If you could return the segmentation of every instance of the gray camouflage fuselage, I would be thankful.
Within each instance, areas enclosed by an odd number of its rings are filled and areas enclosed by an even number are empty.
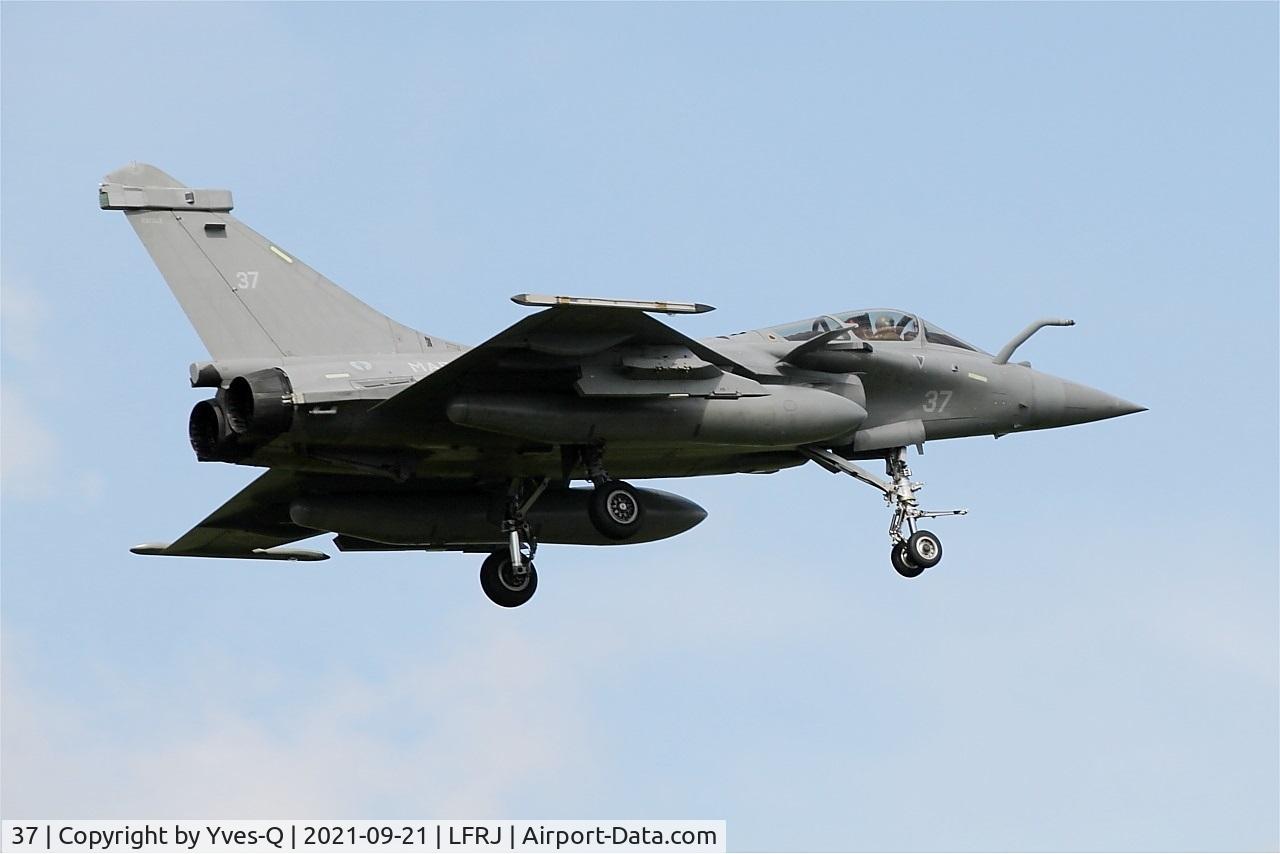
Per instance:
[[[993,436],[1085,423],[1135,412],[1141,408],[1107,394],[1031,368],[1027,363],[994,364],[991,355],[920,341],[873,342],[871,351],[846,352],[850,370],[833,373],[797,367],[784,361],[794,344],[762,330],[700,341],[754,371],[751,381],[737,376],[736,396],[702,396],[688,383],[665,379],[663,396],[586,396],[536,392],[504,397],[508,411],[464,412],[458,402],[445,409],[446,419],[409,424],[370,409],[453,359],[453,354],[432,362],[396,355],[203,363],[208,381],[276,366],[288,373],[296,411],[291,429],[236,461],[247,465],[290,466],[325,472],[372,465],[401,477],[561,476],[560,444],[598,440],[609,442],[610,469],[622,477],[674,477],[701,474],[767,471],[808,461],[794,448],[823,441],[859,456],[940,439]],[[722,409],[728,418],[747,409],[738,430],[707,430]],[[534,373],[546,370],[546,362],[525,367]],[[518,377],[522,366],[513,363],[508,369]],[[618,364],[601,364],[616,373]]]
[[[518,303],[547,306],[473,349],[421,333],[370,308],[233,217],[229,191],[188,189],[153,167],[135,164],[108,175],[98,194],[103,209],[123,210],[213,357],[191,365],[191,384],[212,393],[192,410],[189,435],[198,458],[271,469],[175,543],[138,546],[138,553],[226,557],[320,559],[324,554],[278,547],[323,532],[335,533],[340,550],[419,549],[501,550],[510,540],[511,564],[520,570],[519,540],[592,544],[648,541],[678,534],[701,521],[706,512],[684,498],[651,490],[617,491],[623,512],[637,499],[648,509],[644,525],[622,535],[589,515],[592,491],[568,488],[574,480],[590,480],[598,489],[619,479],[774,471],[813,460],[878,487],[906,514],[890,528],[896,545],[901,521],[914,528],[917,511],[901,449],[939,439],[1006,434],[1083,423],[1139,411],[1142,407],[1007,360],[1013,349],[1047,321],[1031,326],[992,357],[908,312],[882,309],[845,312],[696,342],[648,314],[708,311],[701,305],[519,296]],[[878,483],[850,461],[884,458],[894,482]]]

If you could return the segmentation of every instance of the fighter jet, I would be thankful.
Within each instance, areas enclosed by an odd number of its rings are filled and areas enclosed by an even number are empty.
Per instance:
[[[1141,406],[1009,360],[1016,349],[1042,326],[1072,326],[1071,320],[1045,319],[1029,325],[994,356],[908,311],[881,308],[845,311],[698,341],[652,316],[710,312],[707,304],[519,294],[513,301],[538,310],[478,346],[468,347],[407,327],[374,310],[230,215],[233,198],[228,190],[189,188],[153,166],[134,163],[106,176],[98,191],[101,209],[123,211],[211,355],[189,366],[191,386],[213,392],[189,414],[189,440],[197,458],[268,470],[179,539],[133,547],[134,554],[321,561],[329,555],[286,545],[328,532],[340,552],[416,550],[485,553],[479,580],[488,599],[507,608],[530,600],[539,580],[534,561],[539,544],[616,545],[672,538],[703,521],[706,511],[686,498],[629,484],[628,479],[773,472],[812,463],[878,489],[890,511],[889,560],[901,576],[916,577],[942,560],[942,541],[920,521],[967,511],[921,509],[906,450],[938,439],[1000,435],[1085,423],[1143,411]],[[878,460],[885,464],[883,478],[858,464]]]

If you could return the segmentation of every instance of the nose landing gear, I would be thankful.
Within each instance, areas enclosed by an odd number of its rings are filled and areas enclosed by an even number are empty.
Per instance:
[[[906,538],[892,544],[890,558],[894,569],[901,575],[908,578],[917,577],[926,569],[937,565],[941,559],[941,544],[939,538],[931,532],[919,529]]]
[[[929,531],[916,528],[918,519],[967,514],[968,510],[926,511],[919,508],[915,494],[924,484],[911,481],[911,474],[906,462],[906,448],[899,447],[891,451],[886,458],[886,473],[891,480],[886,481],[832,452],[821,448],[804,448],[803,452],[824,468],[834,473],[844,473],[881,491],[887,503],[894,508],[889,528],[891,547],[890,559],[895,570],[904,577],[913,578],[939,563],[942,557],[941,539]]]
[[[909,578],[918,577],[925,568],[914,562],[906,552],[906,543],[898,543],[891,546],[890,559],[895,570],[904,577]]]

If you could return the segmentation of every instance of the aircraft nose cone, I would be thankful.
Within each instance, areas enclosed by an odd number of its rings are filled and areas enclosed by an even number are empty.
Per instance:
[[[1141,406],[1090,387],[1068,381],[1063,381],[1064,398],[1063,405],[1065,423],[1070,424],[1086,423],[1146,411],[1146,407]]]

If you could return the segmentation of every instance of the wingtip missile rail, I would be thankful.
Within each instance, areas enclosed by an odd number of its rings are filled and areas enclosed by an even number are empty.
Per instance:
[[[535,294],[524,293],[512,296],[511,300],[517,304],[530,307],[584,306],[625,309],[667,314],[699,314],[713,311],[715,307],[700,303],[654,300],[634,300]]]

